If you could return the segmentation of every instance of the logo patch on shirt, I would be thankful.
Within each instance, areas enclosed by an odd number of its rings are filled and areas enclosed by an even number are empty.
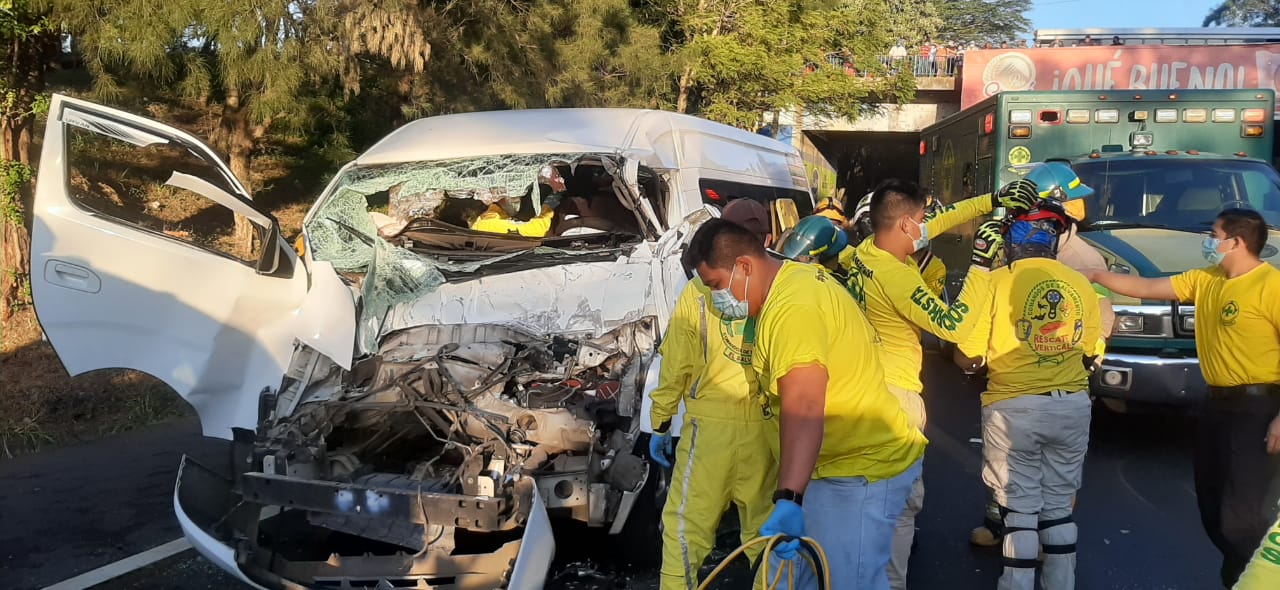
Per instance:
[[[1051,279],[1037,284],[1031,289],[1025,302],[1021,318],[1015,322],[1016,337],[1027,345],[1029,350],[1038,357],[1037,365],[1057,365],[1062,363],[1066,354],[1075,348],[1083,336],[1083,303],[1078,293],[1065,281]]]
[[[1220,315],[1221,321],[1221,325],[1225,327],[1230,327],[1235,325],[1237,321],[1239,313],[1239,306],[1235,300],[1229,300],[1223,307]]]
[[[745,320],[723,320],[719,323],[720,333],[724,347],[723,353],[726,358],[735,363],[746,366],[752,365],[752,348],[755,337],[755,318],[749,318]]]

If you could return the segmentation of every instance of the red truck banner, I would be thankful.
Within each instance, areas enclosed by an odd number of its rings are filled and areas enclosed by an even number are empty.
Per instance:
[[[1276,88],[1280,78],[1280,44],[1250,44],[1246,45],[1185,46],[1106,46],[1001,50],[970,50],[965,53],[962,77],[961,107],[966,108],[998,92],[1022,90],[1095,90]]]

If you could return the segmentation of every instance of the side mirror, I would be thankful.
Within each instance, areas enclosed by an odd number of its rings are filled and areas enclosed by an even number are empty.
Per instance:
[[[289,247],[281,241],[279,222],[272,218],[269,227],[263,228],[262,251],[256,267],[256,273],[264,275],[273,275],[279,269],[282,256],[282,248]]]

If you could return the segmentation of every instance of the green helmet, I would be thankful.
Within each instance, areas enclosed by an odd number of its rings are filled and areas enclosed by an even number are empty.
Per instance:
[[[1071,200],[1087,198],[1094,194],[1094,189],[1084,184],[1068,164],[1064,162],[1052,161],[1014,167],[1011,171],[1036,184],[1040,198],[1049,198],[1064,202]]]
[[[820,262],[825,262],[837,256],[847,245],[847,238],[844,231],[833,224],[830,219],[821,215],[811,215],[800,220],[797,224],[779,244],[777,251],[788,259],[806,261],[800,258],[807,257]]]

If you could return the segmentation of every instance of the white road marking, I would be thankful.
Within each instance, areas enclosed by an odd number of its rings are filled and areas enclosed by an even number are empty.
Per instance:
[[[43,590],[80,590],[94,586],[126,574],[182,552],[192,547],[185,537],[183,537],[106,565],[44,588]]]

